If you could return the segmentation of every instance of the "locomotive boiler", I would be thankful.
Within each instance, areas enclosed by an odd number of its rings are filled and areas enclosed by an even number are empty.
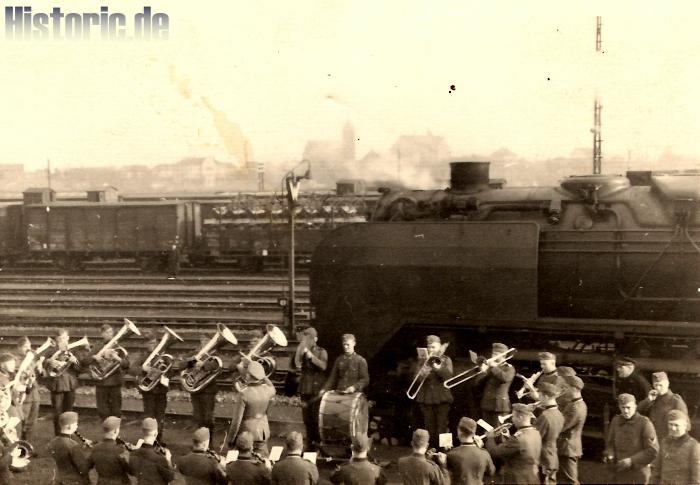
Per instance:
[[[358,337],[358,350],[369,362],[378,379],[404,360],[415,356],[415,348],[428,333],[442,334],[455,358],[465,357],[469,350],[484,351],[496,340],[517,348],[516,364],[537,370],[537,351],[555,351],[560,365],[572,366],[588,378],[589,391],[614,395],[613,359],[617,354],[636,357],[642,371],[666,370],[671,376],[672,388],[683,395],[693,416],[699,403],[698,389],[700,332],[700,174],[637,172],[620,175],[588,175],[567,177],[556,187],[504,187],[489,180],[489,162],[452,162],[450,188],[432,191],[388,191],[378,202],[369,223],[344,226],[334,231],[318,246],[311,261],[311,301],[323,346],[337,350],[340,334],[351,331]]]

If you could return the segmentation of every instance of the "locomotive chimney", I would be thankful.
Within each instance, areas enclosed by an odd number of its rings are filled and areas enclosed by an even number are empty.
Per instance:
[[[451,172],[450,185],[451,192],[477,192],[489,188],[489,170],[490,162],[478,161],[463,161],[461,162],[454,162],[450,163]]]

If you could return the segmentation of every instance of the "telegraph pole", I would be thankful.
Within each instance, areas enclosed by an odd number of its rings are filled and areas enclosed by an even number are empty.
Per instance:
[[[593,136],[593,174],[600,174],[602,169],[602,146],[601,123],[601,115],[602,105],[596,93],[596,97],[594,103],[594,126],[592,130]],[[596,53],[602,53],[602,18],[598,15],[596,18]]]

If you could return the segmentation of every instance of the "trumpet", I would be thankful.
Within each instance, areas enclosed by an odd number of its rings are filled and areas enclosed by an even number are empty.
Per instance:
[[[513,414],[511,413],[512,414],[504,415],[500,415],[496,418],[498,419],[499,423],[503,424],[508,420],[512,418]],[[528,405],[533,409],[540,404],[540,401],[536,401]]]
[[[542,373],[542,371],[537,371],[539,372],[534,373],[531,377],[527,378],[520,374],[516,374],[516,376],[524,381],[523,387],[520,390],[516,391],[516,396],[519,400],[535,391],[535,383]]]
[[[217,332],[194,356],[192,360],[196,361],[200,366],[196,365],[181,371],[181,379],[182,387],[190,393],[199,391],[214,380],[223,370],[223,363],[221,358],[213,355],[216,350],[228,343],[235,346],[238,342],[235,336],[227,327],[220,323],[217,323]],[[204,367],[209,360],[216,364],[215,368],[207,371]]]
[[[140,336],[140,331],[133,322],[126,318],[124,318],[125,323],[113,338],[102,347],[92,358],[96,361],[89,366],[92,377],[98,381],[102,381],[115,373],[119,369],[121,362],[128,354],[124,348],[117,345],[118,341],[130,332]],[[119,357],[112,359],[105,357],[105,351],[112,350],[113,346]]]
[[[169,371],[173,364],[175,358],[171,355],[163,352],[176,341],[183,342],[182,338],[166,326],[164,326],[165,331],[159,343],[144,362],[142,368],[146,373],[139,381],[138,388],[146,392],[152,390],[158,383],[163,375]]]
[[[47,360],[48,372],[49,377],[56,377],[62,375],[68,368],[75,357],[71,351],[73,349],[77,347],[89,347],[90,345],[88,339],[84,336],[82,339],[67,345],[66,351],[58,350]]]
[[[495,435],[500,435],[504,437],[510,436],[510,429],[513,425],[513,423],[504,423],[494,428],[488,427],[491,429],[485,428],[487,433],[481,435],[475,436],[475,440],[476,439],[482,442],[486,438],[487,434],[491,432]]]
[[[481,374],[486,372],[486,370],[482,370],[482,366],[496,362],[500,359],[504,360],[498,365],[500,365],[513,358],[517,350],[514,348],[508,348],[506,351],[496,354],[471,368],[449,379],[444,381],[444,386],[449,389],[465,382]]]
[[[410,399],[415,399],[428,376],[433,365],[442,365],[444,361],[444,354],[450,343],[441,344],[441,347],[437,353],[428,354],[426,348],[418,348],[419,355],[424,354],[422,363],[419,369],[405,394]]]

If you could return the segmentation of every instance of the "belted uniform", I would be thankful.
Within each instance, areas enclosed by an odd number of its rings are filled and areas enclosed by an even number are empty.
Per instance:
[[[534,423],[535,428],[540,432],[542,446],[540,462],[543,477],[545,483],[556,483],[556,475],[559,467],[557,445],[557,441],[564,424],[564,417],[555,404],[545,407]]]
[[[201,450],[194,450],[190,453],[179,457],[174,461],[179,472],[184,475],[187,485],[226,485],[228,482],[225,472],[215,457]]]
[[[700,444],[687,433],[678,438],[666,437],[662,440],[659,452],[651,467],[651,478],[649,483],[669,485],[674,484],[700,484]]]
[[[446,467],[443,468],[431,460],[427,459],[424,454],[413,453],[411,455],[399,458],[398,463],[398,467],[403,485],[445,485],[449,484],[449,474]]]
[[[613,471],[613,483],[647,483],[650,475],[649,464],[655,459],[659,449],[658,443],[653,425],[647,417],[635,413],[629,420],[620,415],[615,416],[610,425],[606,441],[605,454],[613,456],[614,463],[626,458],[631,458],[632,463],[631,468],[623,469],[619,465],[611,464]]]
[[[69,363],[63,373],[55,377],[48,377],[45,384],[51,394],[54,430],[55,435],[60,435],[60,427],[58,421],[59,416],[65,412],[72,411],[75,398],[75,390],[78,386],[77,374],[79,373],[81,368],[80,364],[73,363]],[[47,364],[48,360],[44,364],[44,369],[48,372],[52,367]],[[81,359],[73,352],[77,360]]]
[[[314,485],[318,482],[319,474],[316,465],[304,459],[298,454],[289,454],[287,457],[275,464],[272,470],[271,477],[271,483],[275,485]]]
[[[250,431],[253,437],[255,450],[267,457],[268,452],[266,443],[270,435],[270,430],[267,415],[267,411],[270,401],[276,392],[274,386],[269,379],[265,378],[260,382],[248,384],[242,391],[234,393],[232,419],[228,435],[229,447],[232,448],[239,433],[243,431]]]
[[[124,454],[125,448],[121,445],[117,444],[114,439],[103,439],[102,441],[94,445],[88,458],[88,465],[90,469],[94,468],[97,471],[98,477],[97,485],[129,485],[131,482],[128,475],[128,466],[122,455]]]
[[[163,442],[163,435],[165,420],[165,413],[167,405],[167,394],[169,387],[164,385],[159,381],[151,391],[144,391],[139,388],[143,401],[143,408],[144,416],[156,419],[158,426],[158,430],[157,441]],[[150,352],[146,352],[138,356],[133,365],[132,369],[132,374],[140,379],[147,374],[141,369],[144,363],[150,354]],[[173,372],[172,368],[165,377],[169,377]]]
[[[343,391],[352,385],[356,392],[361,392],[369,383],[368,365],[365,359],[356,353],[348,355],[343,354],[336,359],[328,379],[323,387],[325,390],[336,390]]]
[[[69,485],[82,484],[86,485],[90,484],[88,475],[89,469],[88,461],[82,450],[82,446],[71,438],[68,434],[60,433],[47,444],[47,450],[49,454],[55,461],[57,473],[54,482],[57,485]]]
[[[637,411],[650,419],[654,427],[659,441],[668,436],[668,423],[667,416],[668,412],[674,409],[682,411],[687,416],[688,412],[686,404],[681,396],[669,390],[666,394],[657,396],[652,402],[648,397],[638,404]]]
[[[503,458],[503,482],[510,484],[534,484],[540,482],[538,472],[540,462],[542,442],[539,432],[531,426],[520,428],[513,436],[507,438],[499,444],[495,443],[493,439],[486,439],[486,447],[493,458]]]
[[[557,441],[557,447],[559,458],[559,464],[558,483],[578,484],[578,461],[582,454],[582,431],[587,415],[587,406],[582,398],[576,398],[569,402],[563,412],[564,420],[564,425]]]
[[[343,465],[331,475],[330,480],[333,484],[356,485],[382,485],[386,484],[388,480],[384,473],[383,469],[379,466],[369,462],[367,458],[352,458],[350,462]]]
[[[499,425],[498,416],[510,413],[511,404],[508,393],[511,384],[516,374],[515,368],[507,362],[497,366],[489,367],[486,373],[476,378],[479,380],[486,379],[480,405],[483,419],[494,427]]]
[[[483,485],[483,479],[484,475],[492,476],[495,472],[495,467],[490,455],[486,450],[480,448],[474,443],[466,443],[450,450],[447,454],[447,468],[450,473],[452,485]]]
[[[453,398],[451,391],[444,386],[444,381],[453,376],[453,366],[450,358],[443,355],[441,368],[435,369],[431,367],[419,391],[416,396],[415,401],[419,404],[424,420],[424,425],[430,436],[430,443],[432,447],[437,447],[438,443],[439,434],[447,432],[449,411]]]

